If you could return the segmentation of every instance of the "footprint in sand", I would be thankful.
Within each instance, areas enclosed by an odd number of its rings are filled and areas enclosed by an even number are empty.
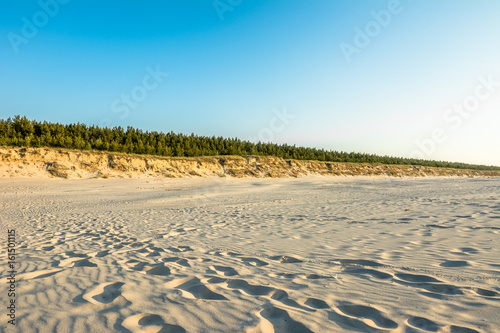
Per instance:
[[[110,250],[102,250],[104,251],[100,251],[90,254],[91,257],[100,258],[105,256],[109,254],[110,252]]]
[[[184,267],[191,267],[191,266],[188,261],[187,259],[180,259],[176,261],[176,265],[177,264]]]
[[[447,333],[481,333],[478,331],[470,328],[452,325],[450,326],[446,326],[441,329],[440,332]]]
[[[306,279],[310,279],[314,280],[318,279],[327,278],[327,276],[324,276],[316,274],[312,273],[314,274],[306,274],[305,277]]]
[[[148,263],[137,261],[139,260],[131,259],[126,261],[122,264],[125,266],[125,269],[130,270],[139,271],[143,269],[147,264]]]
[[[187,252],[194,251],[191,247],[187,246],[178,246],[178,249],[182,250],[180,251],[183,252]],[[188,230],[197,230],[193,228],[189,228],[187,229],[186,230],[190,229]]]
[[[105,283],[100,284],[82,296],[83,299],[93,304],[99,305],[112,303],[116,299],[121,296],[122,298],[121,287],[125,284],[122,282],[111,282]]]
[[[300,263],[304,261],[294,257],[288,256],[282,255],[284,256],[277,256],[271,257],[268,259],[280,261],[278,262],[282,263]]]
[[[244,280],[238,279],[234,279],[236,280],[227,280],[226,283],[227,287],[233,289],[237,289],[243,291],[245,294],[253,296],[260,296],[269,295],[274,289],[270,287],[254,285],[249,284],[249,283]]]
[[[143,274],[153,275],[157,275],[166,276],[171,274],[171,269],[163,263],[154,264],[150,264],[133,259],[126,261],[123,264],[127,270],[131,271],[135,271],[139,272]]]
[[[146,257],[148,258],[151,257],[156,257],[160,256],[160,253],[158,251],[149,249],[147,248],[142,249],[144,250],[137,251]]]
[[[194,277],[187,277],[173,280],[168,282],[163,285],[168,288],[173,288],[181,290],[184,297],[192,299],[217,300],[227,300],[227,298],[222,295],[216,293],[212,291],[201,282],[198,278]]]
[[[69,258],[87,258],[88,256],[86,254],[76,253],[73,251],[66,251],[63,255]]]
[[[393,281],[402,284],[407,285],[425,290],[426,291],[419,292],[423,295],[435,298],[442,298],[442,295],[462,295],[463,293],[459,287],[450,284],[446,284],[441,281],[429,276],[425,275],[419,275],[398,273],[394,275],[398,278]]]
[[[344,273],[355,275],[368,275],[375,278],[380,279],[389,279],[393,277],[392,275],[387,273],[372,269],[364,268],[355,268],[351,269],[349,268],[345,270],[344,269]]]
[[[467,261],[451,260],[446,260],[446,261],[440,264],[439,266],[443,267],[456,268],[462,267],[469,266],[469,264]]]
[[[499,294],[497,292],[480,288],[475,288],[474,287],[470,288],[472,291],[481,296],[488,297],[497,297]]]
[[[430,283],[439,283],[443,282],[432,277],[424,275],[409,274],[403,273],[398,273],[394,275],[398,278],[398,279],[409,282],[418,283],[425,283],[423,282]]]
[[[324,301],[319,299],[313,298],[307,298],[306,300],[305,298],[304,304],[312,308],[317,309],[323,309],[330,308],[330,306]]]
[[[422,288],[432,293],[450,295],[462,295],[463,293],[459,288],[453,285],[445,284],[429,284],[425,286]]]
[[[217,284],[222,283],[227,281],[227,279],[219,277],[210,277],[202,280],[206,283],[215,284]]]
[[[367,324],[376,328],[383,329],[394,329],[398,327],[397,323],[384,316],[380,311],[372,307],[361,305],[353,304],[339,305],[337,309],[345,315],[356,318],[361,320]]]
[[[470,255],[479,253],[480,251],[474,248],[470,247],[464,247],[456,249],[455,249],[451,251],[452,254],[457,255]]]
[[[144,273],[149,275],[153,275],[166,276],[171,274],[170,268],[166,266],[163,264],[156,264],[154,265],[149,265],[145,266],[146,269],[142,271]]]
[[[57,266],[62,267],[97,267],[97,264],[94,263],[90,261],[88,255],[84,254],[75,253],[74,251],[67,251],[62,255],[66,258],[57,262]]]
[[[332,321],[340,327],[347,331],[371,332],[377,332],[378,330],[373,327],[368,325],[359,319],[346,316],[335,311],[329,311],[328,314],[328,319]]]
[[[210,269],[214,270],[217,274],[224,276],[231,276],[238,275],[238,273],[235,269],[231,267],[221,266],[217,266],[213,265],[215,266],[210,266]]]
[[[306,333],[313,332],[303,324],[297,321],[293,320],[290,316],[287,311],[276,307],[271,307],[260,311],[259,315],[262,319],[261,324],[261,329],[263,333]]]
[[[169,247],[165,249],[168,251],[173,252],[179,253],[177,252],[183,252],[179,249],[174,247]]]
[[[60,267],[97,267],[97,264],[90,262],[89,259],[84,259],[77,257],[73,258],[68,258],[60,261],[59,264]]]
[[[122,322],[122,326],[132,332],[151,332],[174,333],[184,333],[187,331],[180,326],[165,323],[163,319],[158,315],[145,313],[141,313],[128,317]]]
[[[315,309],[311,309],[310,307],[306,307],[289,298],[289,297],[288,293],[283,290],[275,290],[271,296],[271,300],[272,299],[290,307],[294,307],[303,310],[311,312],[315,312]]]
[[[256,258],[247,257],[243,257],[238,259],[253,266],[262,267],[260,266],[270,265],[266,262]]]
[[[432,321],[428,319],[421,317],[410,317],[407,321],[408,325],[412,327],[420,329],[424,331],[435,332],[437,332],[439,328],[439,325]]]

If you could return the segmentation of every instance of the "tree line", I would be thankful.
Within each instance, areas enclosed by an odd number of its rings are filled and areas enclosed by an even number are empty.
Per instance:
[[[85,125],[80,123],[67,125],[43,121],[29,120],[18,115],[13,118],[0,119],[0,145],[5,146],[30,147],[51,147],[82,150],[93,150],[134,154],[143,154],[163,156],[189,157],[202,156],[238,155],[273,156],[287,159],[324,161],[335,162],[372,163],[427,166],[483,170],[500,170],[500,167],[451,162],[382,156],[371,154],[327,150],[314,148],[298,147],[294,145],[267,143],[254,143],[235,138],[211,137],[179,134],[171,132],[167,133],[143,131],[129,126],[125,129],[119,126],[111,128]]]

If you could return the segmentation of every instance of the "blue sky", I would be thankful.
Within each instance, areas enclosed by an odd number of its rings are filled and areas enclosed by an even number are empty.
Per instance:
[[[500,165],[500,19],[500,0],[474,0],[309,1],[235,0],[198,1],[10,1],[0,3],[0,117],[4,118],[18,114],[34,119],[65,123],[79,122],[107,126],[132,126],[154,131],[191,133],[286,143],[337,150],[364,152],[397,156]]]

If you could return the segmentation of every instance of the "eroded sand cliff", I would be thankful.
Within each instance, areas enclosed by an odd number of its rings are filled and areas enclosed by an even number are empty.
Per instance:
[[[81,151],[47,148],[28,148],[0,147],[0,177],[24,177],[47,178],[55,177],[68,178],[132,178],[155,177],[180,178],[195,177],[255,177],[259,178],[268,177],[274,178],[289,177],[297,177],[310,175],[359,176],[383,176],[406,177],[444,176],[483,177],[500,177],[500,171],[485,171],[417,166],[326,162],[294,160],[286,160],[276,157],[246,156],[189,157],[165,157],[89,151]]]

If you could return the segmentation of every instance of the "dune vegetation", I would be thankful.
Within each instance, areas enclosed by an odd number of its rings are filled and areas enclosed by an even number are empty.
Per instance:
[[[219,156],[225,155],[246,156],[271,156],[286,159],[319,161],[328,162],[373,163],[400,165],[413,165],[462,169],[481,170],[500,170],[500,167],[453,162],[437,161],[387,156],[354,152],[346,152],[304,147],[298,147],[294,145],[267,143],[254,143],[236,138],[211,137],[180,134],[171,132],[165,133],[153,131],[145,131],[131,127],[124,128],[120,127],[106,128],[81,124],[63,124],[32,120],[19,116],[12,118],[0,119],[0,145],[16,147],[47,147],[86,150],[92,150],[123,153],[178,157]]]

